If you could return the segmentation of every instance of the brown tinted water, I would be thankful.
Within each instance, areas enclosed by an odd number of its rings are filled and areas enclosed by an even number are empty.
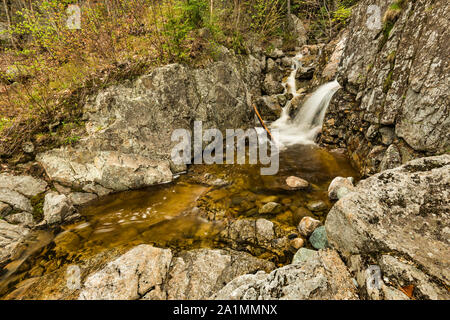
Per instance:
[[[36,232],[15,260],[3,268],[0,274],[0,297],[12,291],[28,279],[49,274],[65,266],[85,260],[103,251],[114,248],[126,249],[142,243],[147,243],[179,250],[203,247],[217,248],[227,246],[217,238],[226,220],[243,217],[261,217],[257,210],[270,196],[283,205],[280,214],[262,216],[290,228],[294,228],[298,222],[293,214],[297,208],[304,207],[309,200],[324,200],[331,207],[327,197],[327,188],[332,179],[337,176],[352,176],[357,178],[357,174],[343,155],[329,152],[318,147],[298,145],[292,147],[280,153],[280,168],[278,174],[273,176],[261,176],[259,165],[197,165],[190,167],[188,172],[169,184],[155,186],[140,190],[117,193],[95,200],[81,210],[82,219],[53,232],[47,231]],[[285,178],[292,175],[297,176],[310,182],[313,187],[309,190],[286,191]],[[211,186],[204,182],[220,178],[228,183],[224,186]],[[199,212],[215,212],[214,217],[206,215],[200,216]],[[320,214],[317,218],[324,220],[326,212]]]

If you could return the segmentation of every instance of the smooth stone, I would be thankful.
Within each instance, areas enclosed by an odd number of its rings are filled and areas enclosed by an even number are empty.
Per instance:
[[[281,209],[281,205],[275,202],[269,202],[265,204],[259,209],[259,213],[261,214],[272,213],[277,213]]]
[[[291,176],[286,179],[286,183],[290,188],[297,189],[304,189],[308,188],[309,184],[309,182],[301,178],[293,176]]]
[[[311,211],[315,212],[319,211],[323,211],[327,209],[327,206],[325,202],[321,200],[317,200],[315,201],[311,201],[307,203],[307,208]]]
[[[309,238],[309,241],[314,248],[319,249],[323,249],[328,247],[329,245],[326,231],[325,226],[321,226],[317,228],[316,228]]]
[[[297,250],[302,247],[304,246],[304,240],[301,238],[295,238],[291,240],[290,243],[293,248]]]

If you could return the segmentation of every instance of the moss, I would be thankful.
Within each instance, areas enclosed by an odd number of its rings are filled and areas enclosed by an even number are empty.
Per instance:
[[[45,193],[42,193],[35,196],[30,199],[32,207],[33,207],[33,217],[36,222],[38,222],[42,221],[44,215],[43,210],[44,203]]]
[[[393,81],[393,70],[391,70],[388,74],[383,85],[383,92],[386,93],[387,93],[392,85]]]

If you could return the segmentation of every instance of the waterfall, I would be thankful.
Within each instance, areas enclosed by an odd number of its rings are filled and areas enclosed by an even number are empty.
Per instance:
[[[334,94],[340,87],[339,83],[336,80],[325,84],[316,89],[305,101],[294,119],[290,119],[289,112],[292,104],[290,100],[283,109],[280,118],[271,124],[271,128],[278,130],[277,142],[281,146],[287,146],[297,144],[314,144],[314,140],[321,129],[326,110]],[[299,54],[294,57],[294,62],[292,67],[292,71],[284,84],[285,89],[285,93],[292,93],[294,97],[298,96],[295,81],[295,77],[297,70],[301,64],[299,60],[303,56]]]

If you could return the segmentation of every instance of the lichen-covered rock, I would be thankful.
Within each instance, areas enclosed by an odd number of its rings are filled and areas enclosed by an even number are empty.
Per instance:
[[[6,203],[10,205],[15,209],[21,210],[29,212],[32,212],[33,210],[30,200],[21,194],[13,190],[1,187],[0,188],[0,201],[4,203]]]
[[[22,175],[17,175],[17,176],[6,173],[2,173],[0,176],[0,185],[2,188],[6,188],[20,193],[27,197],[32,197],[36,195],[45,191],[48,184],[44,180],[34,178],[30,176]]]
[[[384,146],[392,144],[405,145],[401,153],[400,163],[404,163],[413,158],[444,153],[449,150],[450,144],[449,80],[450,68],[449,60],[450,48],[447,44],[450,30],[450,8],[446,0],[401,1],[395,8],[390,0],[362,0],[353,8],[351,22],[348,26],[348,37],[338,71],[338,81],[343,87],[334,97],[329,106],[325,119],[321,140],[323,144],[348,148],[352,159],[363,175],[373,174],[389,167],[389,165],[380,168],[380,162],[375,162],[368,156],[375,147],[380,145]],[[368,131],[375,126],[381,127],[379,134],[372,136]],[[377,9],[370,16],[368,12],[369,6],[377,6],[381,15],[377,17]],[[326,124],[328,119],[334,119],[333,125]],[[385,149],[380,156],[384,156]]]
[[[0,220],[0,265],[12,257],[13,257],[16,249],[23,241],[29,234],[29,229],[18,225],[14,225],[6,222],[7,221]]]
[[[445,286],[450,286],[450,252],[449,241],[450,219],[450,154],[413,160],[400,167],[382,172],[360,182],[354,192],[339,200],[329,212],[325,225],[330,245],[346,257],[359,255],[368,263],[381,265],[383,273],[382,254],[389,254],[397,258],[402,258],[426,279],[445,291]],[[434,296],[430,292],[425,293],[415,281],[409,280],[403,285],[415,285],[414,295],[418,297],[444,297],[436,291]],[[392,279],[394,284],[401,286],[401,278]],[[403,269],[402,277],[408,278],[409,270]]]
[[[221,250],[199,249],[185,252],[178,257],[174,259],[166,286],[168,299],[206,299],[219,290],[228,282],[241,275],[249,273],[254,273],[260,270],[268,272],[274,269],[273,263],[257,258],[245,253],[231,250]]]
[[[302,219],[297,228],[301,235],[305,237],[309,237],[314,231],[317,228],[323,224],[318,220],[308,216],[307,216],[303,218]]]
[[[328,196],[330,200],[337,200],[341,198],[354,190],[352,179],[348,178],[341,177],[337,177],[333,179],[328,188]]]
[[[61,194],[61,195],[54,192],[50,192],[45,195],[43,208],[44,218],[45,223],[50,224],[59,223],[63,221],[71,212],[71,207],[69,203],[68,199],[65,195]]]
[[[97,195],[92,193],[75,192],[70,194],[69,194],[68,198],[70,202],[74,205],[83,205],[97,198]]]
[[[4,219],[7,221],[13,224],[18,224],[27,227],[32,227],[34,224],[34,219],[32,214],[27,212],[19,212],[21,213],[17,213],[9,215]]]
[[[308,188],[309,184],[309,182],[301,178],[293,176],[291,176],[286,179],[286,183],[290,188],[295,189],[304,189]]]
[[[180,141],[171,141],[172,133],[175,129],[185,129],[192,133],[194,121],[202,121],[203,129],[216,128],[220,130],[249,127],[254,119],[251,112],[250,93],[259,90],[262,69],[259,60],[253,57],[241,60],[227,52],[225,61],[215,62],[203,69],[195,69],[175,63],[158,68],[134,81],[110,87],[89,98],[84,108],[87,135],[80,140],[75,147],[68,146],[38,154],[37,158],[51,179],[64,185],[83,189],[87,185],[96,185],[116,191],[128,190],[171,181],[173,173],[171,169],[171,153],[173,148]],[[172,166],[174,172],[181,169]]]
[[[307,300],[328,299],[339,300],[358,299],[356,288],[353,283],[346,267],[335,251],[328,250],[326,251],[319,251],[317,255],[312,257],[301,264],[292,264],[275,270],[268,274],[261,272],[252,275],[248,274],[236,278],[211,297],[214,299],[225,300],[263,300],[274,299]]]
[[[309,238],[309,241],[314,248],[317,249],[324,249],[328,247],[329,245],[325,228],[324,226],[319,226],[321,227],[316,228],[313,232]]]
[[[147,294],[162,294],[162,286],[167,274],[172,258],[172,252],[168,249],[162,249],[153,247],[149,245],[139,245],[113,261],[108,263],[105,268],[91,275],[87,278],[79,295],[79,300],[128,300],[137,299]]]

